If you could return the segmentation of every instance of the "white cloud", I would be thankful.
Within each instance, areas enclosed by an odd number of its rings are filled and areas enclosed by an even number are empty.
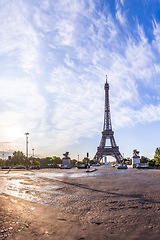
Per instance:
[[[116,15],[116,17],[119,21],[121,25],[122,25],[126,24],[126,18],[124,13],[122,13],[121,9],[118,9]]]
[[[160,121],[160,105],[156,106],[151,105],[147,105],[138,110],[133,110],[133,109],[128,107],[119,109],[119,111],[115,111],[113,112],[114,116],[114,123],[115,129],[123,127],[134,126],[137,124],[141,124],[148,123],[155,121]]]
[[[117,9],[116,16],[117,20],[119,21],[121,25],[125,25],[127,21],[126,15],[124,11],[123,13],[122,10],[118,2],[117,1],[116,11]],[[123,6],[123,1],[121,1],[121,2]]]
[[[74,63],[70,58],[68,54],[66,54],[66,56],[64,60],[64,61],[69,67],[73,67]]]
[[[120,0],[121,3],[124,7],[124,0]]]
[[[154,49],[155,47],[158,51],[159,54],[160,52],[160,24],[157,23],[155,19],[154,18],[153,25],[153,29],[154,31],[153,32],[155,40],[154,39],[152,43],[153,47]]]
[[[8,0],[4,3],[1,6],[0,23],[1,21],[0,32],[1,37],[0,42],[1,47],[0,54],[4,56],[8,62],[9,58],[13,58],[13,62],[15,62],[15,66],[19,65],[23,69],[27,72],[33,71],[38,69],[39,52],[38,48],[39,44],[39,39],[37,33],[34,28],[30,20],[32,12],[30,6],[26,4],[22,1],[16,1],[16,3]]]
[[[96,125],[100,122],[102,117],[99,118],[101,111],[98,106],[103,104],[99,96],[98,92],[99,86],[94,85],[89,81],[82,76],[78,76],[78,74],[71,71],[63,67],[59,67],[53,71],[52,75],[52,79],[51,83],[47,86],[47,90],[51,93],[53,93],[53,98],[55,99],[55,103],[54,114],[52,120],[53,124],[57,130],[53,130],[53,136],[56,136],[56,143],[54,147],[65,145],[69,145],[77,142],[80,137],[87,135],[87,137],[93,137],[93,135],[97,130]]]
[[[3,102],[3,107],[1,110],[1,120],[0,125],[1,131],[0,136],[3,141],[9,141],[13,142],[13,141],[21,139],[23,134],[27,131],[32,131],[36,132],[40,131],[42,132],[46,131],[47,125],[45,121],[46,113],[46,102],[44,98],[39,94],[36,83],[34,83],[30,80],[26,79],[20,80],[22,79],[0,79],[0,86],[1,84],[0,93],[0,101]]]

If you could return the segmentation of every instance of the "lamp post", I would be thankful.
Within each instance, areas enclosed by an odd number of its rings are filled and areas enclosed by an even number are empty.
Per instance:
[[[9,172],[11,169],[11,156],[8,156],[9,164]]]
[[[28,145],[29,141],[28,143],[28,137],[29,133],[25,133],[26,137],[26,150],[27,164],[27,171],[28,169]]]
[[[35,149],[34,148],[32,149],[33,153],[33,159],[34,157],[34,151]]]

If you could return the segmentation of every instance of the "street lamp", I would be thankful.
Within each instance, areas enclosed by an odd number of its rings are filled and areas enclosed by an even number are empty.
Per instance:
[[[34,148],[32,149],[33,153],[33,159],[34,157],[34,151],[35,149]]]
[[[29,141],[28,143],[28,137],[29,133],[25,133],[26,137],[26,150],[27,164],[27,171],[28,169],[28,145]]]

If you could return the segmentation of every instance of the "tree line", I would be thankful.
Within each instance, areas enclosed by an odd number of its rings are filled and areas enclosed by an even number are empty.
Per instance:
[[[0,159],[0,164],[1,168],[5,167],[6,166],[11,166],[11,168],[16,167],[14,166],[22,165],[26,167],[36,166],[40,166],[42,168],[54,167],[58,167],[62,164],[62,160],[61,158],[56,156],[52,157],[39,158],[35,157],[32,156],[27,159],[27,158],[22,151],[14,151],[12,156],[11,159]],[[77,161],[76,159],[72,159],[71,162],[72,166],[82,164],[87,162],[87,161],[92,163],[92,159],[91,161],[87,158],[86,157],[81,161]]]
[[[62,164],[62,160],[61,158],[56,156],[52,157],[39,158],[35,157],[32,156],[27,159],[27,158],[22,151],[14,151],[12,156],[11,159],[0,159],[0,164],[2,169],[5,166],[11,166],[11,168],[12,168],[18,165],[22,165],[27,167],[34,166],[40,166],[41,168],[54,167],[59,167],[60,164]],[[144,156],[141,156],[140,162],[142,163],[146,163],[151,166],[156,166],[156,167],[160,166],[160,146],[159,148],[157,147],[155,151],[154,158],[152,159],[150,159]],[[76,159],[72,159],[71,162],[72,165],[75,166],[83,164],[87,162],[88,162],[93,165],[94,161],[86,157],[84,157],[82,161],[77,161]],[[124,161],[125,163],[130,164],[132,163],[132,159],[130,158],[125,158]]]

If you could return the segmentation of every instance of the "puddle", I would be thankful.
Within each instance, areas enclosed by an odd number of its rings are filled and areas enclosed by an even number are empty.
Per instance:
[[[1,195],[0,197],[3,197],[8,199],[8,197],[7,196]]]
[[[46,172],[23,172],[15,173],[11,171],[10,173],[6,175],[5,172],[0,172],[0,179],[1,183],[0,190],[0,194],[6,194],[26,200],[43,204],[51,205],[57,207],[63,208],[67,208],[67,206],[63,207],[57,201],[63,197],[72,198],[97,198],[94,196],[88,196],[90,197],[76,195],[72,195],[64,193],[59,191],[63,188],[61,183],[67,183],[67,178],[75,178],[90,177],[115,174],[121,174],[126,172],[129,170],[110,171],[106,172],[102,172],[98,171],[89,173],[83,172],[78,172],[78,168],[75,172]],[[50,179],[55,180],[56,184],[50,181]],[[114,189],[114,191],[119,191],[119,189]],[[16,201],[12,199],[11,201],[16,203]],[[74,206],[71,207],[76,209]],[[33,211],[34,209],[29,208]],[[123,195],[119,196],[122,197]]]
[[[36,208],[34,207],[29,207],[29,209],[34,210]]]
[[[66,178],[64,177],[69,178],[77,178],[88,177],[101,176],[108,175],[119,174],[127,172],[127,170],[118,170],[120,171],[108,172],[93,172],[89,173],[85,172],[81,173],[67,173],[47,172],[42,173],[38,172],[37,174],[37,177],[42,177],[49,178],[54,180],[54,179],[58,181],[62,181],[61,179],[57,179],[57,177]]]
[[[53,184],[53,183],[38,179],[39,184],[45,186],[38,186],[37,183],[37,178],[38,177],[34,176],[34,180],[32,177],[25,180],[21,178],[17,179],[12,178],[8,178],[1,180],[0,194],[5,194],[34,202],[38,203],[45,204],[61,208],[67,208],[68,206],[63,207],[56,201],[54,200],[57,200],[63,197],[80,197],[78,196],[74,196],[68,195],[62,192],[57,191],[56,189],[61,189],[62,187],[63,186]],[[29,181],[30,183],[31,178],[34,181],[35,184],[28,184]],[[17,200],[10,199],[12,203],[13,202],[17,203]],[[35,209],[30,207],[30,211]],[[22,206],[26,206],[22,203],[21,204]]]
[[[17,203],[17,200],[10,199],[11,201],[12,202]]]
[[[57,220],[62,221],[73,222],[77,222],[75,221],[64,219],[59,219],[59,217]]]

